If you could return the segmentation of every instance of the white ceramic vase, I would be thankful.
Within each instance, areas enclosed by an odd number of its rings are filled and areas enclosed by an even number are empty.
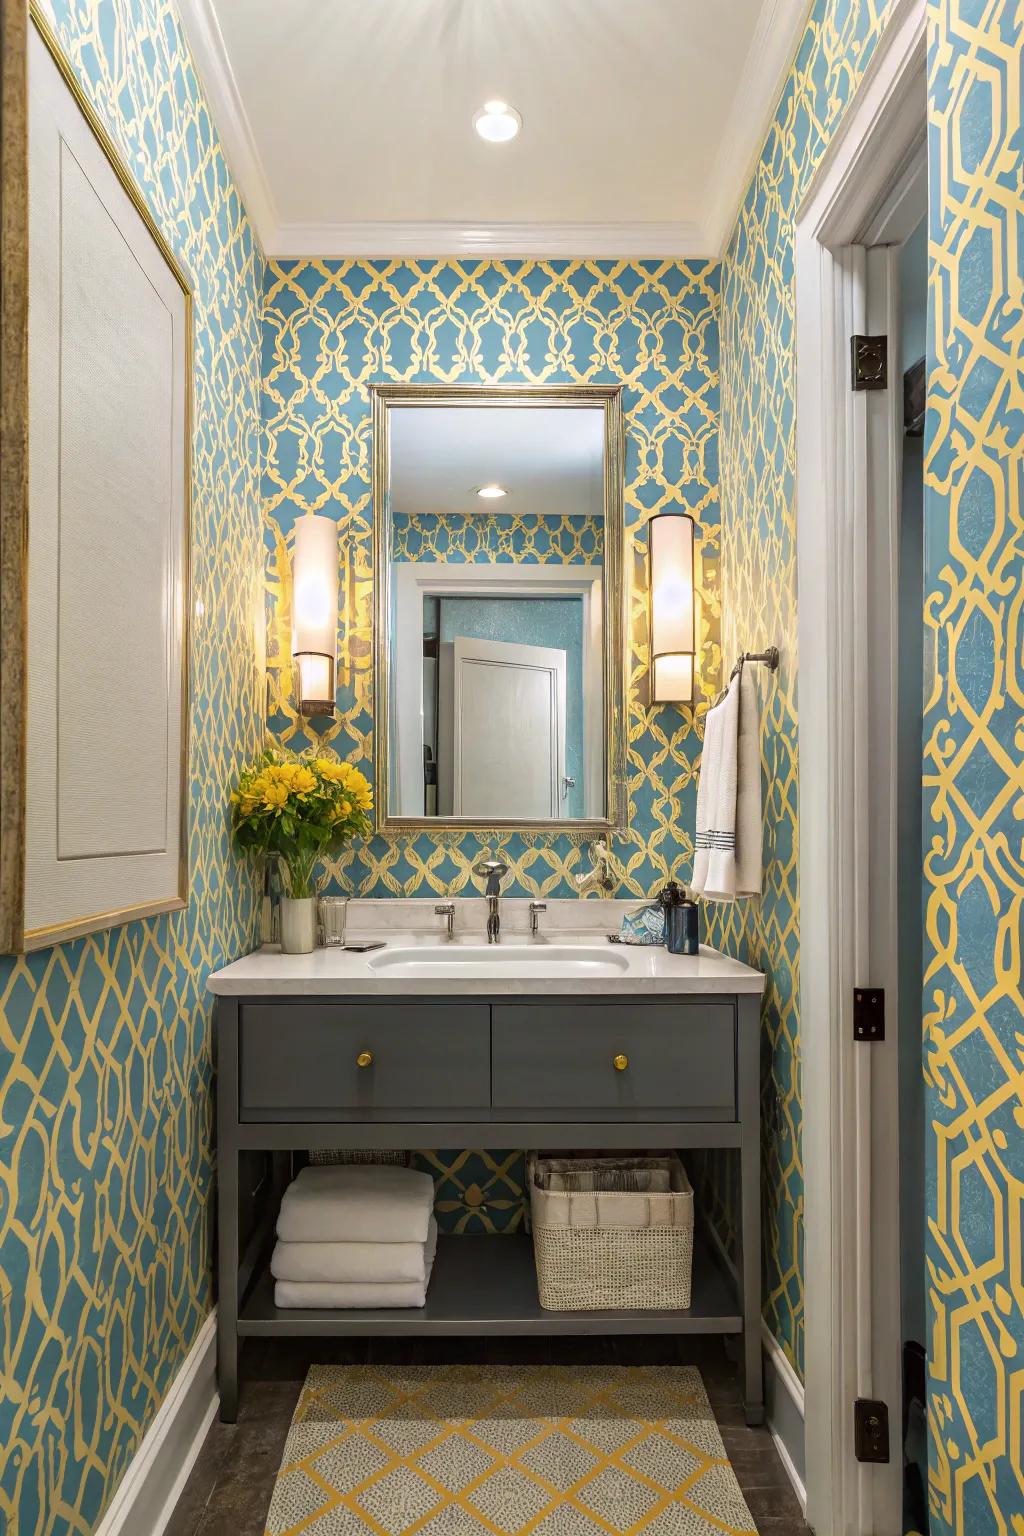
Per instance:
[[[280,903],[280,918],[281,948],[284,953],[303,954],[312,952],[316,945],[316,901],[314,897],[294,898],[282,895]]]

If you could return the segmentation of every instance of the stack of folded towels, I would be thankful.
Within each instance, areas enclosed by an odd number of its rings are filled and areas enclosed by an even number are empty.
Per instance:
[[[284,1194],[277,1222],[277,1241],[271,1261],[276,1305],[283,1308],[412,1308],[424,1306],[436,1247],[437,1230],[433,1212],[434,1183],[428,1173],[397,1166],[377,1165],[305,1166]]]

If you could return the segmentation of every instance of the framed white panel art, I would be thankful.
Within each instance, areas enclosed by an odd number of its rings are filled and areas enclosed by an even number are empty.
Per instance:
[[[88,106],[43,21],[33,15],[27,38],[27,280],[28,284],[27,463],[21,594],[13,594],[6,562],[4,599],[21,598],[21,784],[12,783],[11,753],[3,753],[5,828],[12,795],[20,804],[20,872],[1,883],[3,947],[35,948],[139,917],[184,906],[187,898],[187,643],[192,339],[190,287],[113,147]],[[9,533],[15,513],[8,503],[3,526]]]

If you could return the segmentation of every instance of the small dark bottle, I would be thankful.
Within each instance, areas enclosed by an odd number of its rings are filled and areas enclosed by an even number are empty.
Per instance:
[[[664,943],[668,951],[673,954],[694,955],[699,954],[698,917],[697,905],[675,881],[669,881],[658,895],[664,912]]]

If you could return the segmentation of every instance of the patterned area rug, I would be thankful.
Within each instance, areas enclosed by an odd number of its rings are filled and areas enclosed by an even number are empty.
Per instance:
[[[692,1367],[417,1367],[315,1366],[309,1372],[290,1428],[266,1526],[273,1536],[496,1536],[722,1536],[756,1531],[730,1464],[698,1370]]]

